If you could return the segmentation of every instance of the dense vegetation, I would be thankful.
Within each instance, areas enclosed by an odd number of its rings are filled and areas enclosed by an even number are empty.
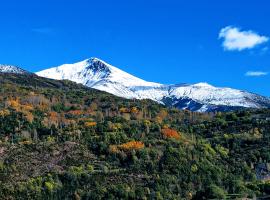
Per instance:
[[[205,114],[166,108],[152,101],[126,100],[67,81],[56,81],[42,78],[32,75],[23,75],[1,74],[0,80],[0,199],[226,199],[270,195],[270,176],[259,176],[257,172],[258,166],[264,164],[269,168],[270,156],[270,110],[246,110],[224,113],[209,113]]]

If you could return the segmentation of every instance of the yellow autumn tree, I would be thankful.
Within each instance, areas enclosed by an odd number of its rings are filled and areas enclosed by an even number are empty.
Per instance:
[[[131,113],[136,114],[139,112],[138,108],[136,107],[132,107],[130,110]]]
[[[143,143],[139,141],[131,141],[120,145],[118,145],[118,148],[124,150],[130,150],[134,149],[136,150],[144,148],[144,143]]]
[[[0,110],[0,116],[3,117],[4,117],[10,114],[10,111],[6,109],[2,110]]]
[[[117,153],[121,151],[121,150],[126,151],[133,150],[137,150],[141,149],[145,147],[144,143],[140,141],[132,141],[118,145],[110,145],[109,148],[109,152],[113,153]]]
[[[97,125],[97,123],[95,122],[85,122],[84,126],[85,125],[87,127],[93,127]]]
[[[130,112],[128,108],[124,107],[122,107],[119,109],[120,113],[129,113]]]

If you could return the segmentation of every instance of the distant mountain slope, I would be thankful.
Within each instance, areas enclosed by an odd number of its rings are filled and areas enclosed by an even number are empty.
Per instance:
[[[244,91],[228,88],[223,88],[215,87],[206,83],[174,85],[166,85],[152,82],[148,82],[127,73],[97,58],[92,58],[73,64],[66,64],[35,73],[38,75],[44,77],[61,80],[66,79],[100,90],[105,91],[118,96],[131,99],[131,98],[140,99],[150,99],[169,106],[173,106],[182,109],[186,109],[203,112],[207,111],[232,110],[242,108],[259,108],[270,107],[270,100],[266,97]]]
[[[28,74],[31,72],[28,72],[25,70],[16,66],[8,65],[4,65],[0,64],[0,73],[9,73],[24,74]]]

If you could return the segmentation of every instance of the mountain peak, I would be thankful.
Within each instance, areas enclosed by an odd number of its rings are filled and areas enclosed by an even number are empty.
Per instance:
[[[96,62],[100,62],[108,64],[106,62],[96,57],[92,57],[85,60],[90,63]]]
[[[81,61],[87,63],[89,65],[100,65],[107,68],[112,68],[113,66],[102,60],[96,57],[92,57],[87,59],[83,61]]]
[[[104,73],[103,78],[107,77],[111,72],[112,70],[111,71],[112,66],[105,62],[100,59],[94,57],[86,60],[86,64],[85,69],[87,70],[91,70],[95,73]]]
[[[8,73],[23,74],[27,74],[30,72],[26,72],[28,71],[22,69],[22,68],[15,66],[10,65],[0,64],[0,73]]]

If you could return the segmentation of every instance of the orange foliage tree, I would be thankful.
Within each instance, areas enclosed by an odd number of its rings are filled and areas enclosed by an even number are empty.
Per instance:
[[[32,123],[34,119],[34,117],[32,113],[30,112],[24,111],[26,112],[23,112],[27,120]]]
[[[116,153],[120,152],[120,150],[128,151],[129,150],[137,150],[141,149],[145,147],[144,143],[139,141],[132,141],[119,145],[110,145],[109,147],[109,151],[112,153]]]
[[[139,113],[139,111],[137,107],[132,107],[130,110],[130,112],[135,114]]]
[[[57,112],[52,111],[48,113],[48,117],[47,120],[46,120],[45,119],[43,123],[45,123],[45,121],[47,121],[47,124],[50,126],[54,124],[56,126],[58,126],[59,122],[59,117]]]
[[[19,100],[20,99],[8,99],[10,100],[6,100],[8,101],[6,102],[8,106],[12,107],[14,109],[18,112],[22,112],[25,116],[28,121],[31,122],[33,121],[34,117],[32,113],[29,111],[33,111],[34,109],[34,107],[30,104],[26,103],[28,104],[21,104]]]
[[[144,143],[143,143],[139,141],[132,141],[119,145],[118,146],[119,149],[128,150],[136,149],[134,150],[136,150],[144,148]]]
[[[82,110],[72,110],[68,112],[70,114],[75,116],[84,114]]]
[[[180,139],[180,135],[176,130],[168,128],[165,128],[161,130],[162,133],[165,138],[169,138]]]

